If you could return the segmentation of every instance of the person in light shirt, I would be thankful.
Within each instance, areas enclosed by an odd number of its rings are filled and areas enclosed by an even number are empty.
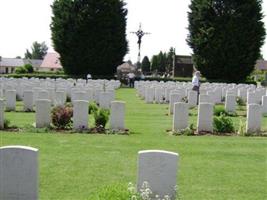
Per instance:
[[[193,88],[192,89],[192,90],[197,92],[199,97],[200,89],[200,72],[198,71],[197,70],[194,74],[192,81]]]
[[[131,73],[128,74],[129,82],[129,86],[132,88],[134,88],[135,74],[131,72]]]

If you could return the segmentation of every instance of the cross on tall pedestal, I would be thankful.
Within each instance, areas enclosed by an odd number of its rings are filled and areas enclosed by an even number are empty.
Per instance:
[[[148,32],[144,32],[142,29],[141,24],[140,22],[139,29],[139,30],[135,32],[132,32],[130,33],[135,34],[138,38],[137,45],[138,43],[138,63],[141,63],[141,45],[143,36],[145,35],[152,34]]]

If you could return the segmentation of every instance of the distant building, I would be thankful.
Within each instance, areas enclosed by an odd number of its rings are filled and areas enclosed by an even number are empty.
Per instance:
[[[24,66],[26,64],[31,64],[36,71],[40,66],[42,62],[42,60],[32,60],[28,59],[12,58],[5,58],[1,57],[0,62],[0,73],[3,74],[14,73],[16,69],[16,68]]]
[[[47,53],[47,55],[45,56],[43,61],[40,67],[39,66],[39,71],[57,71],[63,69],[63,68],[60,62],[60,56],[59,54],[55,52],[56,53]]]
[[[18,67],[20,67],[24,65],[23,59],[11,58],[5,58],[1,57],[0,64],[0,73],[2,74],[6,74],[15,72],[15,69]]]
[[[257,60],[255,68],[257,70],[267,71],[267,61],[262,59],[261,60]]]
[[[180,55],[176,55],[174,60],[173,75],[175,77],[192,77],[193,72],[194,68],[192,56]]]
[[[38,70],[40,67],[43,61],[44,60],[38,59],[23,59],[24,63],[24,64],[28,64],[32,65],[32,66],[34,70],[34,71],[38,71]]]

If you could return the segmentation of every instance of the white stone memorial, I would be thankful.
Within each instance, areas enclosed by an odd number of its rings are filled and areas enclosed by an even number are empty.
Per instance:
[[[190,108],[197,106],[198,100],[198,93],[195,91],[192,90],[188,92],[188,103]]]
[[[182,98],[181,94],[177,93],[171,93],[170,95],[169,110],[169,114],[172,115],[173,113],[174,104],[180,102],[182,102]]]
[[[73,106],[74,104],[73,111],[73,126],[74,130],[84,130],[88,129],[89,114],[88,113],[89,107],[89,103],[88,101],[78,100],[76,101],[74,101]]]
[[[118,101],[115,101],[111,102],[111,107],[110,124],[110,129],[113,130],[124,130],[125,128],[125,102]]]
[[[188,105],[187,103],[179,102],[174,104],[174,108],[173,123],[173,132],[178,132],[184,129],[188,128],[188,120],[189,118]]]
[[[175,200],[176,194],[175,189],[177,185],[177,181],[178,161],[179,155],[176,153],[164,151],[154,150],[147,151],[138,151],[138,175],[137,188],[139,192],[145,182],[148,183],[152,192],[151,199],[155,199],[155,195],[159,195],[159,198],[164,198],[165,194],[169,196],[171,200]]]
[[[33,111],[34,103],[34,95],[33,91],[27,90],[26,89],[23,93],[23,97],[24,111]]]
[[[236,100],[236,96],[232,95],[228,95],[226,96],[225,107],[225,111],[228,112],[234,112],[236,111],[236,107],[237,103]]]
[[[36,103],[36,115],[35,113],[36,119],[36,128],[42,128],[49,127],[51,122],[51,105],[51,101],[47,99],[37,99],[35,103]]]
[[[266,115],[267,117],[267,96],[263,96],[262,99],[262,111],[263,115]]]
[[[16,109],[16,90],[8,90],[5,92],[6,100],[6,110],[9,111],[15,111]]]
[[[203,132],[213,132],[213,106],[215,105],[208,103],[200,103],[198,109],[197,129],[197,131],[198,133]]]
[[[0,99],[0,129],[3,129],[4,127],[4,115],[5,107],[5,103],[3,99]]]
[[[0,147],[0,200],[38,200],[38,149],[33,148],[29,147],[17,146],[8,146],[4,147]]]
[[[261,131],[261,127],[262,111],[261,106],[258,104],[250,104],[246,107],[248,107],[247,111],[247,115],[246,132],[249,133],[257,133]]]

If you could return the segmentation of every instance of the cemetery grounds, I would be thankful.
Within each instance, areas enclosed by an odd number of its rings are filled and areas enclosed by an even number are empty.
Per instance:
[[[136,89],[118,89],[116,93],[116,99],[126,101],[126,127],[130,129],[130,135],[100,135],[56,133],[47,129],[36,129],[31,127],[35,120],[35,114],[19,112],[23,107],[22,102],[17,102],[17,112],[6,112],[5,116],[12,124],[22,129],[18,132],[0,132],[0,146],[13,145],[21,145],[34,147],[39,149],[39,194],[41,200],[85,200],[95,200],[99,199],[98,195],[105,187],[119,184],[127,188],[129,182],[136,183],[137,173],[137,153],[141,150],[157,149],[171,151],[179,153],[178,187],[179,197],[186,200],[224,200],[228,199],[239,200],[262,200],[267,199],[267,137],[216,136],[172,136],[167,132],[172,126],[172,116],[168,116],[168,104],[147,104],[136,95]],[[190,122],[196,126],[197,112],[194,108],[190,113]],[[237,130],[241,119],[245,123],[246,117],[232,117]],[[267,116],[262,120],[262,129],[267,131]],[[237,114],[242,115],[247,111],[240,107]],[[91,116],[88,124],[93,124]]]

